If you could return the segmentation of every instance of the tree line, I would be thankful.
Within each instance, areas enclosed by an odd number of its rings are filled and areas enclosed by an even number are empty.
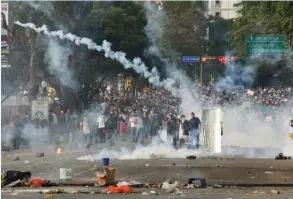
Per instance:
[[[60,99],[69,102],[71,107],[75,106],[82,100],[86,107],[94,98],[94,94],[97,94],[104,79],[110,79],[125,71],[121,65],[115,61],[105,58],[101,52],[90,51],[83,47],[78,47],[74,44],[59,41],[61,45],[69,45],[71,53],[68,57],[68,70],[72,72],[72,77],[79,85],[80,97],[76,100],[76,89],[60,85],[60,79],[49,70],[48,62],[45,58],[47,47],[47,40],[31,31],[14,25],[14,21],[18,20],[24,23],[31,22],[39,26],[46,24],[50,30],[62,29],[66,32],[71,32],[79,36],[91,38],[95,43],[100,44],[105,39],[111,42],[113,50],[126,52],[128,58],[140,57],[151,68],[155,64],[163,74],[168,69],[162,58],[175,62],[178,67],[190,73],[191,68],[181,63],[180,57],[184,55],[194,55],[201,56],[205,55],[218,56],[225,55],[226,51],[231,51],[240,58],[246,59],[244,46],[246,34],[277,33],[285,35],[288,45],[292,47],[293,9],[292,2],[243,2],[239,11],[240,16],[234,20],[227,20],[217,17],[208,16],[206,2],[167,1],[163,3],[163,10],[165,18],[159,25],[162,29],[162,35],[155,41],[159,52],[155,54],[146,53],[146,49],[152,44],[145,30],[148,21],[144,2],[87,1],[23,2],[15,1],[9,3],[9,21],[10,37],[9,37],[11,68],[9,76],[9,82],[17,82],[14,84],[25,84],[30,82],[30,94],[35,95],[34,88],[42,79],[46,79],[56,90]],[[259,73],[258,83],[269,84],[276,71],[280,74],[280,79],[286,79],[288,67],[284,67],[281,61],[278,67],[263,63],[258,69]],[[214,72],[216,77],[221,75],[225,66],[218,64],[223,70],[219,70],[216,66]],[[137,78],[139,76],[134,71],[130,69],[126,72]]]

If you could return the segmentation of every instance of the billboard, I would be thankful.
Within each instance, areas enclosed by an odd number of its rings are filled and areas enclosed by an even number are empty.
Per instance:
[[[8,3],[1,3],[1,67],[4,68],[10,68],[9,60],[8,56],[9,52],[8,37]]]
[[[8,45],[8,3],[1,3],[1,53],[7,53],[9,52]]]

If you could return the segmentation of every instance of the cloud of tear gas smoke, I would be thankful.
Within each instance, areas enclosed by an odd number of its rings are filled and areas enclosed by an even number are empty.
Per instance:
[[[54,10],[54,7],[52,2],[50,1],[41,1],[37,2],[33,1],[24,1],[24,3],[28,4],[31,8],[35,8],[33,9],[39,10],[44,13],[47,17],[51,19],[52,18],[52,14]]]
[[[72,53],[71,50],[70,46],[65,44],[61,45],[58,40],[54,38],[50,38],[47,42],[47,46],[45,54],[45,60],[48,64],[48,68],[49,72],[59,78],[63,86],[64,85],[74,89],[78,87],[77,83],[73,79],[72,74],[70,70],[68,70],[69,62],[68,58],[71,53]]]
[[[147,24],[144,29],[149,39],[150,45],[148,49],[147,48],[148,53],[152,54],[153,55],[157,55],[158,57],[162,57],[161,52],[159,48],[158,43],[163,35],[164,29],[163,30],[165,22],[166,23],[168,19],[163,11],[159,11],[159,5],[155,6],[153,2],[149,1],[145,1],[144,4],[147,20]]]
[[[280,144],[284,140],[289,139],[288,136],[280,136],[280,143],[273,139],[275,137],[274,130],[269,126],[264,125],[264,122],[247,121],[247,116],[241,116],[237,111],[242,109],[238,108],[228,108],[225,112],[226,116],[224,119],[224,139],[224,143],[229,146],[243,146],[244,148],[233,149],[232,147],[228,147],[222,155],[242,155],[247,157],[264,156],[257,151],[250,151],[245,149],[245,147],[251,147],[252,140],[257,140],[259,135],[258,131],[267,131],[264,135],[272,139],[272,142],[268,142],[262,147],[270,148],[275,146],[282,150],[282,148]],[[174,79],[168,79],[160,82],[158,71],[154,67],[151,72],[149,72],[143,62],[138,58],[136,58],[132,61],[128,60],[124,52],[115,52],[111,50],[111,44],[105,40],[101,46],[96,44],[91,40],[87,38],[81,38],[71,34],[72,33],[65,34],[61,31],[55,31],[49,32],[45,26],[38,28],[33,24],[23,24],[19,22],[15,23],[21,26],[27,27],[32,29],[39,33],[42,32],[50,37],[57,37],[61,39],[66,39],[71,41],[78,45],[83,44],[87,46],[89,50],[105,51],[105,57],[110,58],[119,62],[126,68],[132,68],[137,72],[143,74],[145,78],[148,78],[149,82],[175,92],[173,87]],[[142,148],[138,148],[132,152],[126,152],[116,153],[112,151],[111,154],[105,151],[99,155],[102,157],[104,153],[114,157],[120,155],[123,159],[141,156],[139,157],[151,158],[153,153],[160,154],[159,150],[164,146],[160,144],[160,149],[156,148],[155,152],[146,153]],[[167,157],[181,157],[185,156],[189,153],[188,150],[175,152],[173,149],[169,148],[169,152],[165,151],[162,155],[173,154]],[[186,94],[191,101],[194,101],[191,92],[186,91]],[[151,148],[159,145],[158,143],[149,146],[148,151],[152,151]],[[263,140],[270,139],[261,137],[258,143],[263,143]],[[245,124],[251,128],[246,129],[240,125]],[[188,106],[190,111],[193,104],[191,102]],[[265,154],[268,154],[267,149],[263,149]],[[243,140],[236,139],[242,136]],[[248,130],[243,133],[242,129]],[[185,90],[190,90],[187,86]],[[204,154],[202,151],[198,153]],[[235,122],[235,120],[242,122]],[[184,86],[182,90],[184,92]],[[191,153],[194,154],[193,150]],[[237,112],[237,116],[235,112]]]
[[[164,27],[168,20],[168,19],[163,10],[161,4],[156,3],[149,1],[145,1],[144,5],[146,13],[147,23],[144,30],[149,39],[150,44],[147,51],[150,55],[154,55],[160,58],[164,63],[166,70],[168,76],[173,78],[177,82],[179,83],[180,87],[179,89],[174,88],[169,90],[172,94],[181,98],[182,102],[181,107],[182,111],[188,113],[191,109],[194,111],[199,111],[200,105],[196,99],[197,98],[195,90],[195,83],[181,70],[177,69],[176,63],[163,57],[160,47],[160,42],[163,36],[164,31]],[[170,53],[177,54],[172,52]]]
[[[171,78],[161,81],[159,76],[158,71],[155,67],[149,72],[147,67],[140,58],[134,58],[133,61],[127,59],[125,53],[120,51],[119,52],[115,52],[111,50],[111,43],[105,40],[104,40],[102,45],[98,45],[88,38],[83,37],[79,37],[70,33],[64,34],[62,30],[55,31],[51,31],[51,32],[47,29],[46,25],[41,26],[43,27],[38,28],[35,24],[29,23],[24,24],[16,20],[15,24],[23,27],[32,29],[38,33],[43,33],[50,37],[56,37],[62,40],[68,40],[74,42],[78,46],[82,45],[80,44],[86,45],[89,50],[95,50],[99,52],[104,51],[104,56],[113,60],[117,61],[123,65],[125,69],[131,68],[135,70],[137,73],[141,74],[146,78],[147,78],[150,83],[155,85],[170,89],[174,82]]]
[[[257,69],[254,64],[250,63],[249,65],[249,63],[244,66],[241,64],[236,62],[230,61],[229,60],[226,64],[226,68],[224,74],[224,76],[220,77],[215,84],[215,88],[229,91],[236,88],[236,87],[241,86],[251,87],[254,81],[256,75]],[[230,57],[232,55],[228,54],[227,53],[226,57]]]
[[[235,156],[253,157],[272,158],[280,152],[289,155],[293,155],[293,143],[288,136],[289,132],[289,121],[283,119],[288,117],[289,114],[288,107],[284,106],[284,107],[277,108],[276,114],[274,122],[265,121],[260,115],[250,112],[260,108],[258,106],[249,102],[247,102],[240,106],[235,106],[224,108],[223,127],[224,134],[222,137],[222,151],[223,155]],[[267,114],[271,116],[271,113]]]
[[[274,116],[274,122],[268,122],[264,121],[264,118],[248,113],[248,109],[252,110],[261,109],[255,103],[247,101],[243,100],[244,105],[226,107],[224,111],[223,121],[224,127],[224,136],[222,136],[222,148],[223,154],[232,155],[241,155],[247,157],[271,157],[278,153],[282,152],[288,155],[293,155],[293,145],[288,135],[288,122],[284,123],[283,118],[288,118],[288,115],[293,114],[287,111],[290,109],[289,105],[284,105],[280,107],[275,107],[276,116]],[[239,92],[234,90],[240,86],[242,87],[250,87],[254,82],[257,72],[257,70],[261,62],[266,62],[273,65],[282,59],[278,56],[271,57],[257,55],[259,56],[253,56],[247,61],[245,65],[238,64],[234,62],[227,62],[224,76],[218,79],[218,80],[215,84],[216,89],[223,90],[223,89],[229,92]],[[287,58],[286,63],[287,61],[288,67],[293,61]],[[268,101],[265,98],[260,101]],[[225,56],[230,57],[230,53]],[[271,112],[266,114],[271,115]]]
[[[97,153],[80,157],[76,159],[79,160],[92,161],[101,160],[101,158],[103,158],[108,157],[112,159],[121,159],[119,160],[128,159],[141,159],[164,158],[186,158],[187,155],[203,155],[201,156],[207,155],[207,153],[201,150],[197,151],[189,150],[185,148],[184,148],[177,150],[173,149],[175,148],[170,147],[170,142],[162,142],[158,137],[154,139],[153,139],[151,143],[147,146],[145,147],[141,146],[137,146],[134,150],[129,149],[129,147],[123,147],[119,150],[112,149],[112,150],[105,149],[105,148],[100,151]]]

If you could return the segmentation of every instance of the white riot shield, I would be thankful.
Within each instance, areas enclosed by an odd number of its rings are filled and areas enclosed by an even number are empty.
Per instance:
[[[221,153],[221,145],[222,125],[222,112],[220,108],[216,109],[203,110],[202,113],[202,128],[204,143],[205,147],[210,154],[217,154]]]

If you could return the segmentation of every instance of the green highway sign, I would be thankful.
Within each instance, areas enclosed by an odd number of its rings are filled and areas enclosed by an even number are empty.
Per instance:
[[[260,35],[247,35],[246,38],[246,53],[248,56],[267,55],[281,55],[285,54],[286,48],[285,38],[284,35],[264,34]]]

